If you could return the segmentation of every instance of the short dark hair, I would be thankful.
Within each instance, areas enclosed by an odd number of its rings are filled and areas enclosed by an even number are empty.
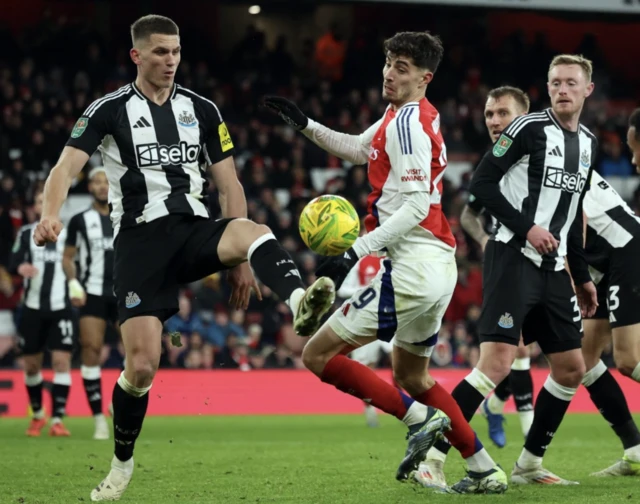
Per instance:
[[[521,89],[516,87],[510,86],[502,86],[490,90],[488,94],[488,98],[492,98],[496,100],[505,96],[511,96],[522,109],[528,114],[530,106],[530,101],[528,95]]]
[[[385,54],[391,54],[397,56],[403,56],[411,58],[417,67],[427,69],[435,73],[442,59],[444,51],[441,39],[438,36],[427,31],[423,32],[399,32],[384,42],[384,50]]]
[[[634,127],[636,131],[635,135],[636,139],[640,139],[640,108],[636,108],[631,114],[629,118],[629,128]]]
[[[131,26],[131,35],[134,46],[137,41],[149,38],[152,34],[175,35],[179,35],[179,29],[176,23],[168,17],[151,14],[142,17],[135,21]]]

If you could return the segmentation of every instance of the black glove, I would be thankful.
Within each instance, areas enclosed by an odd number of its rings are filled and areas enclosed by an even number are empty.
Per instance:
[[[305,129],[308,124],[308,119],[297,106],[295,103],[285,98],[277,96],[265,96],[263,102],[265,107],[277,114],[289,125],[299,131]]]
[[[325,260],[317,269],[315,273],[317,277],[325,276],[330,278],[334,281],[336,291],[340,288],[346,277],[352,268],[355,266],[359,259],[353,248],[351,248],[339,256],[332,256]]]

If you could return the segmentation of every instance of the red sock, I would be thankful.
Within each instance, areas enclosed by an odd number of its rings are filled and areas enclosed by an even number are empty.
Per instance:
[[[463,458],[468,458],[481,449],[482,447],[475,433],[465,418],[456,400],[437,382],[434,386],[419,396],[415,396],[414,399],[424,404],[438,409],[444,412],[451,420],[452,430],[445,433],[445,435],[449,441],[455,448],[459,450]]]
[[[392,415],[401,420],[405,417],[408,408],[413,400],[385,381],[377,376],[375,372],[366,366],[343,355],[336,355],[326,364],[321,376],[321,380],[336,387],[337,389],[356,397]]]

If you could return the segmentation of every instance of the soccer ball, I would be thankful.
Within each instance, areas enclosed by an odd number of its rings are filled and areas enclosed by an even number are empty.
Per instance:
[[[339,255],[349,249],[358,237],[360,229],[360,220],[352,204],[344,198],[334,195],[322,195],[310,201],[302,211],[299,222],[299,232],[306,245],[316,253],[327,256]]]

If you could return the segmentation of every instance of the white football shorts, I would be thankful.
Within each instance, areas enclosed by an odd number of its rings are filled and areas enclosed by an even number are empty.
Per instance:
[[[385,258],[377,275],[368,286],[358,290],[337,310],[329,318],[328,323],[338,336],[351,345],[360,347],[361,343],[357,338],[368,337],[375,337],[379,340],[392,343],[415,355],[426,357],[430,356],[437,341],[437,336],[446,310],[450,302],[457,280],[457,267],[454,258],[446,262],[435,261],[414,263],[394,262]]]
[[[381,353],[390,354],[392,351],[393,343],[380,340],[376,340],[353,350],[350,355],[352,359],[368,366],[370,365],[377,364],[381,357]]]

